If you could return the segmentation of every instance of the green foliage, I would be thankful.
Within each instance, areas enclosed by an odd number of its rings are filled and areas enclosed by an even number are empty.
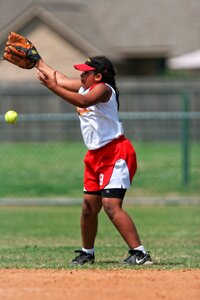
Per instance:
[[[86,149],[82,142],[67,142],[65,143],[2,143],[0,146],[0,158],[1,162],[0,175],[0,197],[60,197],[76,197],[80,198],[82,196],[83,174],[83,160]],[[190,143],[190,180],[188,186],[183,186],[183,172],[182,151],[180,143],[163,142],[141,143],[134,143],[138,158],[138,169],[133,182],[133,187],[129,192],[129,197],[146,196],[195,196],[199,195],[200,189],[200,176],[199,143]]]
[[[151,266],[124,267],[120,262],[126,257],[128,248],[116,230],[103,211],[99,215],[99,230],[96,241],[96,263],[91,266],[84,266],[81,268],[106,269],[135,268],[140,269],[146,268],[155,269],[171,269],[200,268],[200,263],[199,259],[200,251],[199,247],[200,243],[199,231],[200,225],[200,207],[194,206],[126,206],[125,208],[135,221],[144,245],[150,251],[155,264]],[[38,269],[45,268],[62,268],[67,269],[74,268],[69,264],[74,255],[73,251],[81,246],[79,222],[81,207],[77,205],[75,206],[29,207],[1,207],[0,214],[0,268],[34,268]]]
[[[160,76],[162,79],[171,80],[194,80],[199,78],[199,72],[194,70],[174,70],[166,69],[166,71]]]

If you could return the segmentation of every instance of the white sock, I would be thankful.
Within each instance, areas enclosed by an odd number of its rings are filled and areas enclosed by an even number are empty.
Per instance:
[[[85,253],[93,255],[94,253],[94,248],[90,249],[86,249],[83,247],[82,246],[82,251],[87,252]]]
[[[138,250],[144,252],[142,253],[146,253],[146,251],[143,245],[140,246],[133,249],[136,250]]]

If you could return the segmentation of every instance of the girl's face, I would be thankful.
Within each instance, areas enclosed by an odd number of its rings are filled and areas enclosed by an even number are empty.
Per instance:
[[[82,85],[85,89],[87,89],[93,85],[94,84],[98,82],[100,82],[100,81],[102,77],[102,75],[100,73],[96,74],[92,71],[84,71],[86,72],[82,72],[80,76],[81,77],[81,81]]]

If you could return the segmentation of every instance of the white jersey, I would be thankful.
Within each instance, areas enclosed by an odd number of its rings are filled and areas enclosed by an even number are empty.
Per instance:
[[[114,139],[118,138],[119,136],[123,135],[123,129],[122,125],[119,121],[116,97],[116,93],[114,89],[110,85],[106,84],[107,86],[111,88],[112,92],[110,99],[106,102],[101,102],[95,105],[85,108],[77,108],[79,115],[81,130],[84,142],[88,149],[91,150],[97,149],[105,145]],[[86,90],[81,86],[78,93],[84,95],[89,92],[90,88]]]

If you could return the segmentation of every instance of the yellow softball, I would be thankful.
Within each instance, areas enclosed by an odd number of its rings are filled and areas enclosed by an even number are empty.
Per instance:
[[[9,111],[5,114],[5,121],[10,124],[14,124],[17,120],[18,116],[17,112],[11,110]]]

